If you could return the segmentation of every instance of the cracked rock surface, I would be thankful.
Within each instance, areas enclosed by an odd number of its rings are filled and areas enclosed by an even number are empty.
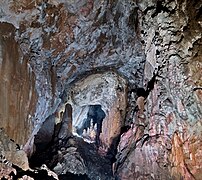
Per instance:
[[[138,137],[140,141],[131,140],[124,146],[129,154],[120,149],[118,155],[118,161],[125,159],[117,171],[118,175],[121,179],[155,179],[201,179],[202,175],[201,158],[201,126],[202,115],[201,90],[201,65],[202,60],[201,47],[202,26],[201,25],[202,20],[201,13],[201,1],[196,2],[190,1],[181,1],[181,4],[174,1],[154,1],[150,2],[142,1],[138,4],[139,10],[140,30],[146,58],[144,73],[144,84],[148,86],[151,77],[155,77],[155,81],[146,102],[145,108],[146,122],[149,122],[147,127],[142,130],[144,134]],[[136,125],[132,130],[137,134],[139,129]],[[127,134],[122,136],[122,140],[127,139]],[[132,143],[135,143],[135,147],[130,148]],[[129,139],[135,138],[130,135]],[[141,141],[146,141],[142,145]],[[144,138],[146,134],[148,139]],[[137,121],[137,116],[134,120]]]
[[[40,156],[39,161],[44,160],[48,166],[58,174],[60,179],[64,179],[68,177],[91,179],[136,179],[202,179],[202,137],[202,45],[202,2],[190,0],[164,0],[141,1],[129,0],[33,0],[0,0],[0,127],[4,128],[5,132],[2,137],[6,134],[17,143],[23,146],[24,151],[29,158],[34,154]],[[89,144],[83,141],[82,137],[74,137],[74,117],[81,111],[79,122],[84,124],[84,116],[89,115],[89,109],[94,105],[99,105],[105,114],[102,124],[102,132],[99,137],[103,144],[99,146],[93,142]],[[136,92],[138,87],[144,87],[146,91],[144,110],[144,117],[139,117],[136,105],[137,96]],[[1,146],[1,153],[5,151],[7,146],[4,142]],[[75,139],[75,144],[69,143],[68,137]],[[49,152],[52,157],[43,156],[45,152]],[[91,125],[96,129],[94,120]],[[9,158],[12,162],[16,160]]]

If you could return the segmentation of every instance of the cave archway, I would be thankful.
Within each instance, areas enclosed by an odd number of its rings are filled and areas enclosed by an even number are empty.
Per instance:
[[[96,142],[107,150],[109,149],[112,143],[114,138],[118,136],[121,128],[124,124],[125,113],[127,101],[127,81],[116,73],[114,72],[107,72],[103,73],[99,73],[90,75],[83,79],[76,82],[72,87],[68,89],[67,94],[67,103],[72,104],[72,128],[73,134],[83,137],[87,141],[92,142]]]

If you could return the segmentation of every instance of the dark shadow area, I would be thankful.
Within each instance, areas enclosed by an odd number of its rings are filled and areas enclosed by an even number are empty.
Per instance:
[[[52,140],[52,138],[54,131],[55,122],[54,121],[55,117],[56,116],[52,115],[48,117],[42,125],[40,129],[36,135],[35,136],[34,142],[35,146],[35,151],[37,152],[41,152],[45,150],[48,146],[49,144]]]
[[[140,87],[135,89],[131,89],[130,93],[132,93],[132,92],[136,94],[138,98],[139,97],[141,96],[144,97],[146,99],[151,91],[153,90],[154,86],[154,85],[156,81],[157,74],[154,74],[152,78],[148,81],[146,88],[146,91],[144,88]]]
[[[123,126],[121,129],[121,131],[119,135],[113,139],[112,143],[107,153],[107,158],[111,161],[111,165],[116,161],[116,157],[115,157],[117,153],[117,148],[120,141],[121,135],[126,132],[130,129],[130,126]]]
[[[67,173],[64,175],[59,175],[59,179],[62,180],[90,180],[86,174],[84,175],[77,175],[67,172],[69,173]]]
[[[142,97],[141,96],[145,98],[147,95],[147,94],[144,88],[137,88],[137,92],[136,93],[138,97]]]
[[[171,10],[171,11],[165,6],[163,6],[162,1],[157,1],[156,8],[155,12],[150,16],[153,18],[158,15],[158,14],[162,12],[173,13],[175,12],[175,9]]]
[[[55,124],[55,116],[54,114],[48,117],[35,137],[34,143],[35,147],[35,151],[31,158],[29,159],[29,163],[31,168],[39,167],[43,164],[47,162],[48,162],[51,157],[49,156],[53,156],[56,154],[52,151],[47,151],[52,148],[56,142],[57,145],[59,141],[63,142],[63,144],[71,137],[72,137],[72,108],[70,104],[66,104],[64,114],[63,112],[61,118],[62,118],[61,122],[56,125]],[[62,144],[59,145],[58,148],[63,145]]]
[[[147,84],[146,91],[146,98],[147,98],[149,94],[153,89],[156,82],[156,77],[158,76],[158,72],[156,75],[154,72],[153,76]]]
[[[90,129],[91,119],[93,122],[93,127],[96,123],[97,125],[96,140],[96,144],[99,145],[100,141],[99,143],[100,139],[99,141],[99,136],[102,130],[102,124],[103,120],[106,116],[105,112],[102,110],[101,105],[91,105],[89,106],[89,110],[87,116],[87,118],[83,121],[85,121],[82,127],[77,129],[77,133],[80,135],[82,135],[84,128],[86,131],[89,127]]]
[[[65,149],[67,149],[71,147],[76,147],[78,152],[81,156],[84,161],[87,170],[87,174],[83,175],[73,174],[69,172],[62,174],[59,175],[59,179],[76,180],[85,180],[96,179],[97,176],[102,177],[104,177],[100,179],[112,179],[112,173],[110,160],[108,157],[102,156],[98,154],[96,145],[93,143],[89,143],[85,142],[82,138],[75,136],[65,139],[59,140],[53,144],[42,153],[37,155],[33,156],[33,160],[35,164],[35,168],[36,168],[36,163],[38,160],[38,164],[45,164],[51,169],[52,169],[56,166],[59,161],[60,163],[62,159],[58,153],[58,150]],[[74,144],[71,143],[73,140]],[[38,168],[40,166],[38,165],[37,165]],[[41,179],[43,178],[38,178]]]
[[[85,164],[88,170],[88,172],[87,174],[89,178],[93,180],[96,179],[111,180],[113,179],[111,162],[108,156],[101,155],[98,153],[96,144],[92,143],[88,143],[84,141],[80,138],[79,140],[79,137],[77,141],[78,143],[78,151],[82,156],[85,162]]]
[[[87,180],[94,179],[98,177],[102,179],[112,179],[111,161],[108,156],[103,156],[98,153],[98,147],[96,143],[89,143],[85,142],[82,138],[72,135],[70,131],[65,131],[69,128],[67,127],[72,126],[72,110],[67,103],[65,110],[61,115],[62,120],[60,124],[54,125],[51,142],[48,139],[48,142],[44,144],[40,144],[39,137],[37,138],[36,151],[30,159],[29,158],[30,167],[34,169],[40,168],[42,164],[46,164],[49,169],[53,170],[57,166],[58,162],[63,162],[63,157],[57,152],[62,150],[63,154],[68,154],[68,150],[66,153],[66,149],[73,147],[77,148],[76,152],[78,152],[82,158],[86,167],[87,172],[83,175],[75,174],[68,172],[64,174],[59,174],[59,179],[80,180]],[[87,120],[80,131],[81,133],[84,128],[88,128],[93,122],[93,125],[97,124],[97,138],[99,141],[99,136],[101,132],[102,128],[102,124],[103,120],[106,116],[100,105],[90,105],[89,110],[87,114]],[[30,175],[31,178],[37,176],[30,171],[26,172],[22,171],[19,171],[18,177],[24,175]],[[35,179],[49,179],[46,176],[45,171],[41,171]],[[48,121],[52,123],[55,115],[53,115],[47,119],[47,122],[43,124],[43,126],[47,125]],[[44,134],[41,129],[39,136],[42,137],[47,137],[45,136],[40,136]],[[43,127],[43,131],[47,132],[45,127]]]
[[[156,82],[156,77],[159,76],[158,73],[157,71],[156,75],[154,72],[152,77],[148,82],[146,87],[146,91],[144,88],[140,87],[135,89],[131,89],[131,94],[132,92],[136,93],[137,97],[140,97],[141,96],[145,98],[146,99],[151,91],[152,91]],[[157,69],[160,70],[160,69],[161,68]]]

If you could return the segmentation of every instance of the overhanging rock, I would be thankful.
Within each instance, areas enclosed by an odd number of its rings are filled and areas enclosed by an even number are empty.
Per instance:
[[[106,72],[102,73],[94,74],[90,75],[84,79],[80,80],[73,85],[68,91],[68,98],[67,102],[72,105],[73,111],[73,133],[77,133],[77,130],[82,128],[90,113],[90,108],[92,111],[92,106],[99,107],[101,108],[99,114],[103,115],[103,119],[101,125],[101,132],[99,132],[99,140],[106,151],[112,145],[113,139],[119,135],[121,127],[123,126],[126,108],[127,98],[127,81],[116,73],[114,72]],[[93,130],[99,129],[99,121],[96,126],[96,121],[92,122],[95,129]],[[87,131],[88,135],[92,134],[92,124]]]

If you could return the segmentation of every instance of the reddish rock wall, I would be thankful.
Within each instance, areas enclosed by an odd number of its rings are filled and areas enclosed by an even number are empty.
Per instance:
[[[68,89],[71,85],[90,74],[114,70],[128,81],[129,88],[126,124],[131,123],[133,118],[134,125],[121,139],[121,143],[126,142],[123,148],[119,148],[117,158],[116,175],[122,179],[195,179],[201,179],[202,169],[201,164],[201,135],[202,107],[201,48],[201,36],[202,28],[201,1],[182,0],[178,1],[170,0],[137,1],[127,0],[107,1],[94,0],[71,1],[55,0],[45,1],[17,0],[1,0],[0,5],[0,17],[1,27],[0,32],[1,60],[0,78],[1,82],[0,112],[3,125],[10,136],[21,143],[27,142],[25,148],[27,152],[32,151],[34,139],[42,124],[50,115],[54,114],[57,108],[65,103],[64,97],[64,89]],[[145,110],[145,127],[139,126],[142,120],[133,115],[136,97],[130,93],[132,89],[136,89],[139,86],[148,86],[150,91],[146,101]],[[29,66],[35,75],[35,80],[29,71],[27,66]],[[27,115],[31,113],[32,126]]]
[[[133,176],[139,179],[202,179],[201,154],[201,122],[202,118],[201,85],[201,61],[202,57],[201,50],[201,44],[202,30],[201,3],[190,1],[181,1],[180,3],[175,1],[156,1],[150,2],[146,1],[142,1],[138,3],[139,9],[139,15],[140,23],[139,30],[146,56],[146,60],[144,74],[145,88],[151,77],[155,77],[154,85],[146,101],[145,110],[146,119],[145,120],[148,124],[142,131],[143,135],[139,137],[142,143],[147,136],[144,144],[139,145],[139,142],[132,142],[135,144],[134,149],[127,145],[125,146],[131,150],[130,154],[125,156],[126,159],[123,164],[117,171],[121,179],[132,179]],[[137,123],[135,126],[139,127]]]
[[[33,73],[29,67],[27,63],[28,59],[25,57],[23,57],[19,48],[19,44],[15,40],[15,29],[12,24],[4,23],[0,23],[0,83],[0,122],[1,122],[0,126],[4,128],[10,137],[20,144],[24,144],[28,139],[31,133],[32,129],[32,123],[30,118],[35,111],[36,101],[37,98],[35,90],[35,81]]]

